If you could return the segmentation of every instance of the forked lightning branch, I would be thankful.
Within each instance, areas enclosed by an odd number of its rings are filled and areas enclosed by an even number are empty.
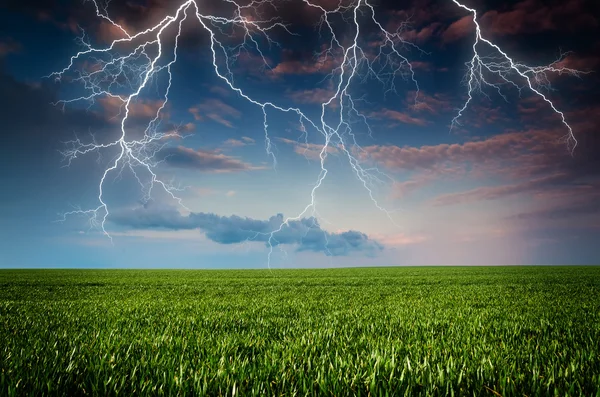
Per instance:
[[[319,58],[332,60],[333,67],[327,77],[332,87],[331,96],[320,104],[320,117],[311,117],[305,109],[257,99],[235,78],[233,65],[242,50],[255,54],[267,65],[266,51],[276,43],[275,34],[297,35],[292,26],[275,14],[290,2],[286,0],[221,1],[221,6],[230,11],[230,16],[214,15],[202,8],[208,4],[204,1],[188,0],[156,24],[136,33],[115,22],[118,18],[108,14],[105,5],[93,0],[97,16],[120,31],[122,37],[103,47],[94,46],[82,37],[83,49],[72,57],[64,69],[49,75],[59,80],[69,75],[72,80],[81,83],[87,92],[82,96],[59,101],[63,106],[80,101],[93,101],[108,97],[122,104],[119,138],[107,143],[87,142],[77,139],[70,142],[64,154],[69,164],[78,157],[107,149],[116,150],[118,154],[109,162],[98,182],[98,205],[94,208],[70,211],[65,216],[79,214],[89,216],[90,222],[111,239],[106,223],[110,216],[110,209],[104,196],[110,176],[130,169],[138,182],[145,198],[150,199],[156,189],[162,189],[182,206],[177,187],[160,177],[157,168],[161,162],[156,155],[173,138],[179,138],[179,132],[160,132],[157,127],[168,100],[172,82],[177,76],[172,73],[172,67],[177,61],[183,22],[191,19],[196,22],[198,34],[208,37],[213,73],[233,92],[256,107],[264,118],[264,138],[266,151],[276,167],[276,158],[271,146],[268,115],[272,112],[281,112],[295,116],[303,129],[311,129],[321,134],[320,169],[303,210],[296,216],[286,218],[277,229],[269,233],[270,256],[278,234],[290,221],[316,214],[316,194],[328,174],[326,160],[331,146],[340,151],[377,208],[386,213],[393,223],[391,215],[375,198],[372,184],[393,179],[375,167],[364,168],[358,160],[361,149],[355,138],[356,119],[371,133],[366,113],[361,111],[359,98],[353,98],[353,88],[363,82],[366,77],[374,78],[385,87],[386,92],[396,92],[396,79],[402,79],[416,88],[415,101],[419,101],[419,86],[406,49],[421,50],[414,44],[403,39],[402,25],[398,31],[386,30],[376,7],[367,0],[341,0],[336,8],[326,7],[315,0],[299,0],[319,15],[319,34],[328,44],[319,50]],[[492,90],[506,99],[501,88],[507,86],[529,92],[541,98],[562,120],[568,148],[572,152],[578,144],[566,117],[545,93],[549,87],[549,73],[578,75],[581,71],[560,66],[559,61],[543,66],[529,66],[516,60],[486,36],[479,23],[477,11],[455,0],[439,0],[453,2],[457,7],[472,15],[475,26],[472,48],[472,58],[466,62],[467,72],[465,77],[467,98],[450,123],[456,125],[477,94]],[[166,75],[167,82],[161,105],[141,136],[132,134],[126,124],[132,113],[132,106],[159,75]],[[377,36],[375,49],[365,46],[367,34]],[[92,70],[82,67],[85,61],[96,64]],[[347,25],[343,37],[338,26],[341,22]],[[174,37],[170,30],[175,32],[173,48],[165,44]]]

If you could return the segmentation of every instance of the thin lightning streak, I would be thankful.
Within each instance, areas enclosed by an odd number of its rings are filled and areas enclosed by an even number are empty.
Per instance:
[[[298,221],[310,213],[315,228],[317,209],[316,193],[329,173],[325,165],[330,145],[339,148],[376,207],[383,212],[396,224],[389,211],[375,199],[372,187],[375,183],[382,183],[380,176],[392,181],[391,177],[376,168],[363,168],[353,152],[363,150],[356,141],[349,116],[354,115],[364,124],[371,135],[367,117],[356,109],[357,100],[349,93],[353,83],[365,69],[363,77],[372,76],[385,87],[384,95],[396,91],[395,80],[398,75],[416,86],[415,102],[418,102],[420,90],[413,68],[408,58],[402,54],[401,47],[410,47],[424,53],[421,49],[403,39],[400,31],[390,32],[377,20],[375,9],[367,0],[351,0],[351,4],[343,5],[341,0],[336,9],[328,10],[310,0],[300,1],[321,14],[319,32],[326,31],[331,37],[328,47],[320,55],[321,59],[342,57],[327,77],[334,85],[334,93],[322,103],[319,120],[312,120],[300,108],[282,106],[270,101],[261,101],[249,95],[236,84],[230,65],[245,50],[255,50],[268,68],[268,63],[256,36],[266,39],[269,46],[280,45],[269,36],[270,30],[279,29],[293,35],[288,26],[277,18],[260,18],[260,7],[269,6],[277,10],[277,3],[285,0],[253,0],[244,6],[233,0],[223,0],[235,10],[231,18],[202,13],[197,0],[185,0],[172,15],[167,16],[154,26],[133,35],[108,16],[106,8],[100,7],[97,0],[93,0],[97,16],[118,29],[126,37],[114,40],[105,48],[96,48],[81,38],[85,49],[72,56],[65,68],[48,76],[60,80],[70,71],[76,71],[76,63],[88,56],[98,64],[97,70],[79,72],[74,81],[82,82],[88,94],[74,99],[58,101],[62,106],[79,101],[91,101],[104,97],[120,102],[124,111],[120,124],[120,135],[117,140],[107,143],[82,143],[78,138],[69,142],[70,148],[63,153],[69,164],[75,159],[94,151],[112,148],[119,151],[104,171],[99,183],[98,207],[87,210],[77,209],[64,214],[63,221],[68,215],[89,215],[91,227],[98,227],[113,241],[105,226],[110,213],[104,196],[106,180],[111,173],[118,171],[118,178],[126,166],[132,173],[144,191],[144,201],[149,201],[156,184],[183,207],[177,192],[182,190],[162,180],[157,174],[156,167],[165,159],[156,161],[155,157],[170,138],[182,138],[178,132],[161,133],[157,131],[161,113],[167,105],[173,77],[171,67],[177,60],[178,48],[183,22],[192,15],[209,37],[214,72],[229,88],[250,103],[261,108],[264,118],[265,149],[276,168],[277,160],[272,150],[268,119],[268,110],[296,114],[305,134],[309,127],[323,135],[324,143],[319,153],[320,171],[310,193],[310,202],[297,216],[285,218],[278,227],[269,232],[255,235],[268,235],[269,252],[268,257],[269,268],[274,244],[279,245],[276,236],[293,221]],[[569,131],[569,138],[576,144],[574,136],[562,113],[533,85],[531,78],[538,82],[548,72],[578,74],[576,70],[553,67],[531,67],[514,62],[499,47],[482,37],[476,11],[452,0],[459,6],[473,13],[477,34],[473,47],[474,55],[470,63],[468,99],[451,123],[455,125],[472,100],[472,93],[482,85],[499,86],[489,82],[482,75],[483,69],[498,75],[513,86],[520,87],[505,75],[512,70],[525,79],[529,88],[544,99],[562,118]],[[139,98],[143,90],[163,71],[168,75],[168,83],[161,105],[145,130],[142,138],[133,139],[127,132],[126,123],[132,113],[132,103]],[[376,28],[380,39],[378,53],[370,57],[360,43],[363,25],[359,18],[365,15]],[[161,65],[166,30],[174,24],[178,26],[171,61]],[[338,15],[354,29],[351,42],[346,45],[336,32],[332,18]],[[505,61],[499,63],[490,61],[486,63],[476,50],[481,41],[499,51]],[[229,48],[218,36],[235,37],[224,32],[226,26],[239,28],[243,31],[242,44]],[[327,121],[327,110],[336,103],[339,107],[334,123]],[[145,184],[138,168],[148,173],[150,181]],[[123,55],[118,55],[121,47],[134,46]],[[135,87],[129,95],[121,93],[125,87]],[[221,65],[218,60],[221,56],[224,60]],[[255,16],[247,16],[254,11]],[[151,53],[156,46],[156,54]]]
[[[473,14],[473,20],[476,30],[476,34],[473,46],[473,57],[468,64],[468,98],[452,121],[451,128],[456,124],[473,99],[473,92],[482,89],[482,85],[493,87],[506,100],[505,96],[500,92],[500,84],[489,82],[484,75],[485,71],[497,76],[505,83],[509,84],[518,89],[520,94],[524,87],[509,79],[508,73],[514,72],[526,81],[526,87],[548,104],[554,112],[560,116],[563,125],[567,128],[568,132],[565,138],[572,155],[578,143],[571,127],[567,121],[563,112],[557,109],[553,102],[536,87],[534,83],[541,83],[541,87],[550,88],[546,73],[551,72],[560,74],[564,73],[577,76],[586,72],[564,67],[554,67],[563,57],[548,66],[530,66],[516,62],[496,44],[483,37],[478,19],[477,11],[462,4],[456,0],[451,0],[458,6]],[[489,60],[479,54],[477,45],[483,42],[500,54],[501,61]]]

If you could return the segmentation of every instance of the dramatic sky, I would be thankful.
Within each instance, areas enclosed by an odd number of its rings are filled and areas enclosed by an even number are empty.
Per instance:
[[[165,55],[154,66],[161,68],[126,108],[119,98],[133,94],[158,47],[156,43],[136,49],[141,42],[118,44],[112,51],[78,58],[60,80],[47,76],[66,67],[85,42],[101,49],[126,36],[115,26],[98,16],[93,2],[78,0],[7,0],[0,7],[0,267],[200,267],[205,268],[266,267],[270,239],[272,268],[332,266],[549,264],[591,264],[600,262],[600,95],[600,12],[596,0],[465,0],[466,5],[477,9],[483,36],[495,42],[516,61],[532,66],[551,65],[592,72],[577,76],[555,73],[539,74],[535,86],[563,112],[578,143],[573,153],[564,138],[569,132],[558,114],[515,75],[506,76],[514,82],[481,87],[452,129],[450,124],[468,97],[467,74],[475,33],[472,16],[449,0],[371,1],[379,24],[408,43],[396,46],[411,64],[418,89],[406,64],[382,44],[384,39],[366,11],[357,16],[362,23],[358,43],[374,66],[370,73],[364,61],[348,90],[357,111],[348,111],[348,96],[343,104],[345,122],[338,130],[344,145],[334,136],[323,161],[328,173],[313,197],[316,205],[269,238],[285,218],[300,215],[311,202],[311,191],[322,173],[319,155],[326,137],[293,112],[265,109],[244,99],[215,74],[210,37],[193,16],[181,23],[176,62],[172,63],[178,22],[166,29],[160,41]],[[267,5],[244,15],[249,21],[279,17],[282,24],[267,32],[275,43],[258,34],[251,40],[243,31],[213,20],[212,28],[228,49],[229,61],[220,51],[216,61],[222,73],[253,100],[301,109],[309,118],[320,123],[320,105],[335,93],[342,53],[338,48],[325,53],[333,38],[319,22],[319,12],[300,1],[274,1],[278,9]],[[119,155],[118,146],[69,156],[78,145],[106,145],[119,139],[125,113],[125,141],[140,140],[146,134],[179,132],[181,138],[161,139],[146,147],[135,146],[135,156],[146,159],[158,179],[181,188],[175,201],[157,184],[148,192],[153,176],[143,167],[123,162],[105,177],[102,194],[109,211],[104,226],[112,241],[88,215],[62,215],[70,211],[98,208],[99,180]],[[177,10],[179,0],[113,0],[101,10],[132,35],[149,28]],[[356,34],[351,11],[331,19],[339,43],[347,47]],[[220,0],[197,1],[203,14],[231,18],[232,8]],[[340,102],[336,99],[326,108],[325,121],[334,128],[339,124]],[[480,47],[487,63],[503,62],[489,47]],[[338,1],[314,0],[330,11]],[[100,207],[96,220],[101,221],[105,210]],[[89,100],[56,103],[81,97]],[[498,76],[488,76],[490,82],[499,83]],[[160,108],[159,118],[146,129]],[[131,52],[133,56],[109,63]],[[100,95],[104,89],[116,96]],[[168,101],[163,101],[170,82]]]

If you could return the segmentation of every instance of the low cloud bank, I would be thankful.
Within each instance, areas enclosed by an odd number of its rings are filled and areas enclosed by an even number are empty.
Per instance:
[[[285,219],[284,214],[278,214],[266,220],[259,220],[235,215],[227,216],[221,216],[210,213],[190,213],[184,216],[174,208],[155,208],[148,206],[128,211],[113,213],[110,217],[111,221],[117,224],[137,229],[199,230],[205,234],[208,239],[221,244],[233,244],[248,241],[264,242],[268,246],[271,232],[279,229]],[[273,246],[282,245],[297,245],[297,251],[305,251],[322,252],[329,256],[343,256],[359,252],[371,256],[382,250],[383,246],[363,233],[351,230],[345,232],[335,233],[324,231],[320,226],[316,218],[311,217],[290,221],[274,234],[270,241]]]

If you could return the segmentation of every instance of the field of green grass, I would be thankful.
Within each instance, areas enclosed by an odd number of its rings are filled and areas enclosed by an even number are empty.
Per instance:
[[[440,267],[430,268],[205,271],[55,270],[0,270],[0,395],[230,395],[324,395],[347,396],[453,395],[494,396],[577,395],[600,396],[600,267]]]

